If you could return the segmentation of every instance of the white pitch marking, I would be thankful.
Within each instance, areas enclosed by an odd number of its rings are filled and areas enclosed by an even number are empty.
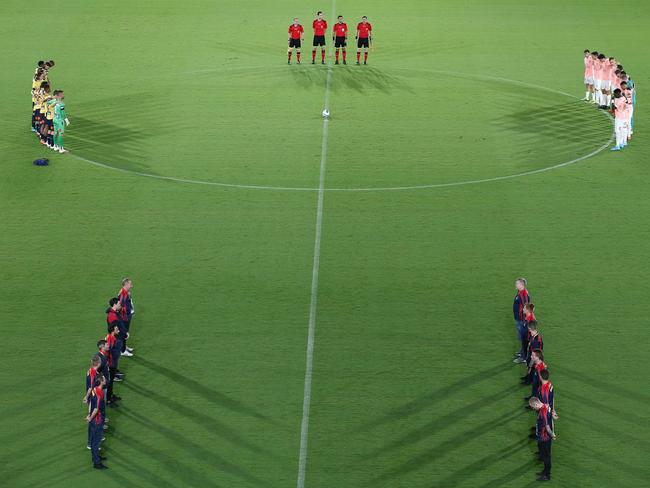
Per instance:
[[[533,175],[550,171],[571,165],[592,157],[603,151],[613,143],[614,135],[612,134],[607,142],[589,154],[561,163],[544,168],[508,175],[482,179],[436,184],[390,187],[344,188],[324,188],[323,191],[350,192],[392,191],[430,189],[461,186],[500,181]],[[79,156],[73,153],[67,153],[72,157],[102,168],[134,175],[175,182],[211,186],[242,189],[285,191],[303,191],[320,192],[321,188],[234,184],[182,178],[159,175],[115,167]],[[498,77],[436,70],[430,70],[403,68],[392,68],[397,70],[432,73],[455,76],[464,76],[472,78],[499,81],[542,90],[576,99],[580,98],[568,93],[550,88],[521,81]],[[610,113],[602,112],[606,116],[612,120]],[[330,72],[331,66],[328,66],[328,76]]]
[[[329,117],[323,117],[320,169],[314,248],[309,316],[303,401],[297,483],[297,488],[304,488],[306,471],[308,448],[308,439],[311,399],[313,361],[318,293],[320,256],[325,185],[327,154]],[[324,103],[324,110],[330,111],[330,95],[333,70],[331,59],[328,60]],[[335,19],[336,0],[332,1],[331,18]]]

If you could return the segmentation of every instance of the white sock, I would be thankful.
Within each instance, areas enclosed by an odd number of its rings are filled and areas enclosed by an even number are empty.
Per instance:
[[[619,128],[619,129],[616,130],[616,146],[620,146],[619,147],[622,145],[623,137],[623,133],[622,135],[623,130]]]
[[[586,91],[585,98],[587,101],[589,98],[590,92],[588,91]]]
[[[606,105],[609,107],[611,104],[611,95],[609,94],[607,95],[606,96]]]

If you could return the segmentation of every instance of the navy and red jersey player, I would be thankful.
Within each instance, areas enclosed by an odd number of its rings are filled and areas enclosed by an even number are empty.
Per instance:
[[[131,295],[131,291],[133,284],[131,278],[124,278],[122,281],[122,287],[119,292],[118,297],[120,305],[119,311],[121,320],[125,327],[126,333],[126,337],[121,337],[122,344],[121,345],[121,350],[124,356],[132,356],[133,348],[127,346],[127,340],[129,336],[130,326],[133,314],[135,312]]]
[[[540,481],[546,481],[550,480],[551,468],[551,448],[552,442],[556,437],[554,429],[551,407],[534,397],[531,402],[531,407],[539,412],[536,424],[536,433],[540,459],[544,464],[544,468],[538,479]]]
[[[530,296],[526,288],[526,278],[517,278],[515,282],[517,293],[514,298],[513,305],[513,312],[517,335],[521,344],[523,344],[525,340],[527,330],[525,321],[524,306],[530,302]],[[515,353],[515,357],[523,360],[514,362],[521,362],[525,359],[526,351],[520,346],[519,352]]]
[[[547,369],[543,359],[543,352],[538,349],[532,351],[531,356],[531,361],[533,365],[532,371],[531,392],[531,397],[534,397],[538,395],[538,391],[541,383],[541,379],[540,374],[542,370]]]
[[[368,21],[367,16],[363,16],[360,23],[357,24],[356,34],[357,44],[356,64],[359,65],[360,63],[360,57],[362,48],[364,52],[364,65],[368,64],[367,63],[368,55],[368,49],[372,42],[372,25]]]
[[[532,362],[532,351],[538,349],[543,351],[543,338],[538,329],[538,323],[536,320],[532,320],[527,323],[528,330],[527,341],[527,351],[526,362],[528,366],[527,374],[522,377],[522,383],[529,384],[532,382],[533,365]]]
[[[289,38],[288,41],[288,64],[291,64],[292,50],[295,49],[296,51],[296,56],[297,64],[301,64],[301,45],[304,38],[304,28],[299,22],[299,18],[294,18],[293,23],[289,26],[288,31]]]
[[[321,64],[325,64],[325,38],[328,24],[326,20],[324,20],[322,11],[318,11],[316,19],[313,21],[312,25],[314,32],[313,42],[312,57],[312,64],[315,64],[316,52],[317,45],[321,47]]]
[[[343,16],[338,16],[337,23],[334,24],[333,29],[333,38],[335,50],[335,64],[339,65],[339,51],[342,50],[343,62],[344,65],[347,64],[346,59],[347,56],[346,51],[347,40],[348,30],[347,24],[343,21]]]

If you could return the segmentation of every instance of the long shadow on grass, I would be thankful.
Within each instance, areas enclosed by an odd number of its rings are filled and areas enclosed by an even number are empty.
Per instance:
[[[632,476],[642,481],[636,486],[647,486],[647,481],[650,476],[650,468],[647,463],[644,465],[645,469],[639,466],[616,459],[611,456],[611,452],[608,453],[597,451],[581,443],[575,442],[571,439],[566,438],[562,438],[561,442],[569,446],[572,451],[586,453],[587,457],[592,461],[601,463],[603,466],[612,467],[620,471],[623,475]]]
[[[500,477],[480,485],[478,488],[500,488],[512,481],[516,480],[525,474],[530,473],[532,479],[535,475],[535,461],[529,461],[516,468]],[[537,483],[533,478],[532,484]]]
[[[175,382],[180,385],[185,387],[209,401],[222,407],[235,412],[245,414],[263,420],[271,422],[269,417],[237,400],[232,398],[225,394],[212,389],[193,379],[156,363],[147,360],[139,356],[133,356],[132,360],[144,366],[154,373],[160,374]]]
[[[251,483],[262,486],[267,486],[267,483],[257,478],[238,466],[227,461],[214,452],[188,439],[174,430],[169,428],[146,417],[138,414],[126,408],[121,408],[123,414],[147,428],[166,437],[183,450],[192,455],[195,459],[199,459],[207,466],[212,466],[230,474],[241,478]],[[172,457],[178,465],[177,457],[174,454],[170,455],[161,450],[153,448],[145,445],[136,439],[120,432],[116,437],[123,438],[130,446],[150,456],[159,460]],[[209,486],[216,486],[211,481]],[[176,472],[173,468],[171,472]]]
[[[359,427],[356,431],[364,431],[372,429],[393,421],[414,415],[457,393],[462,391],[478,383],[499,375],[504,372],[512,369],[512,363],[509,361],[477,373],[463,378],[451,384],[433,391],[393,409],[381,417],[371,420]]]
[[[470,464],[459,469],[451,473],[435,483],[434,488],[454,486],[460,482],[466,480],[476,474],[488,468],[492,465],[510,457],[514,454],[526,452],[524,449],[528,442],[525,438],[498,451],[492,452]]]
[[[459,408],[445,415],[436,418],[423,426],[414,429],[408,432],[398,439],[365,455],[362,459],[369,459],[401,448],[405,446],[411,445],[437,434],[443,430],[461,421],[479,411],[486,408],[492,408],[495,402],[509,393],[520,389],[520,385],[513,385],[496,392],[489,396],[482,397],[473,402],[468,404],[464,404]]]
[[[216,420],[210,416],[195,410],[183,404],[145,387],[137,385],[132,382],[125,382],[124,386],[172,410],[198,424],[206,430],[227,440],[233,444],[247,449],[258,454],[263,453],[269,455],[268,451],[246,440],[236,431],[230,427]]]
[[[554,368],[554,374],[567,377],[574,381],[586,384],[603,393],[609,396],[613,394],[625,397],[639,403],[639,408],[645,408],[646,404],[650,402],[650,395],[643,393],[643,390],[633,391],[625,388],[616,383],[609,381],[604,377],[593,377],[587,373],[564,366]]]
[[[111,471],[111,474],[116,471],[127,471],[144,482],[149,482],[152,486],[164,488],[173,488],[177,485],[140,465],[132,466],[132,463],[129,458],[113,449],[109,453],[110,459],[106,462],[109,464],[115,469]],[[122,483],[123,486],[128,486],[128,482],[127,484]],[[117,460],[117,463],[113,463],[112,460]]]
[[[524,410],[520,407],[494,418],[488,419],[481,425],[460,433],[429,449],[421,453],[412,459],[365,483],[364,486],[370,486],[375,487],[394,479],[398,479],[414,471],[421,469],[427,465],[432,463],[458,449],[464,445],[475,440],[499,427],[507,424],[517,419],[524,414]]]
[[[414,93],[410,87],[402,78],[391,75],[377,68],[351,65],[341,65],[333,68],[331,89],[335,92],[342,88],[350,89],[359,93],[363,93],[369,90],[377,90],[387,94],[391,93],[395,90],[404,91]],[[307,89],[317,85],[325,87],[327,80],[327,69],[324,67],[316,67],[312,69],[307,68],[291,70],[292,75],[297,83],[304,88]]]

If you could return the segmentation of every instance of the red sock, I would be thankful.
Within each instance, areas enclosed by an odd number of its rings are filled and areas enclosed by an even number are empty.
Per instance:
[[[365,52],[364,55],[364,62],[366,62],[368,58],[368,52]]]
[[[346,59],[346,50],[343,50],[343,60],[345,63]]]
[[[339,51],[337,48],[335,56],[337,63],[339,60]]]
[[[321,57],[323,63],[325,60],[325,50],[321,50]]]
[[[314,49],[312,52],[312,61],[315,61],[316,54],[316,50]]]
[[[297,57],[297,61],[300,62],[301,58],[301,53],[299,52],[297,52],[296,57]]]
[[[360,58],[360,52],[357,52],[356,57],[356,61],[359,62]]]

